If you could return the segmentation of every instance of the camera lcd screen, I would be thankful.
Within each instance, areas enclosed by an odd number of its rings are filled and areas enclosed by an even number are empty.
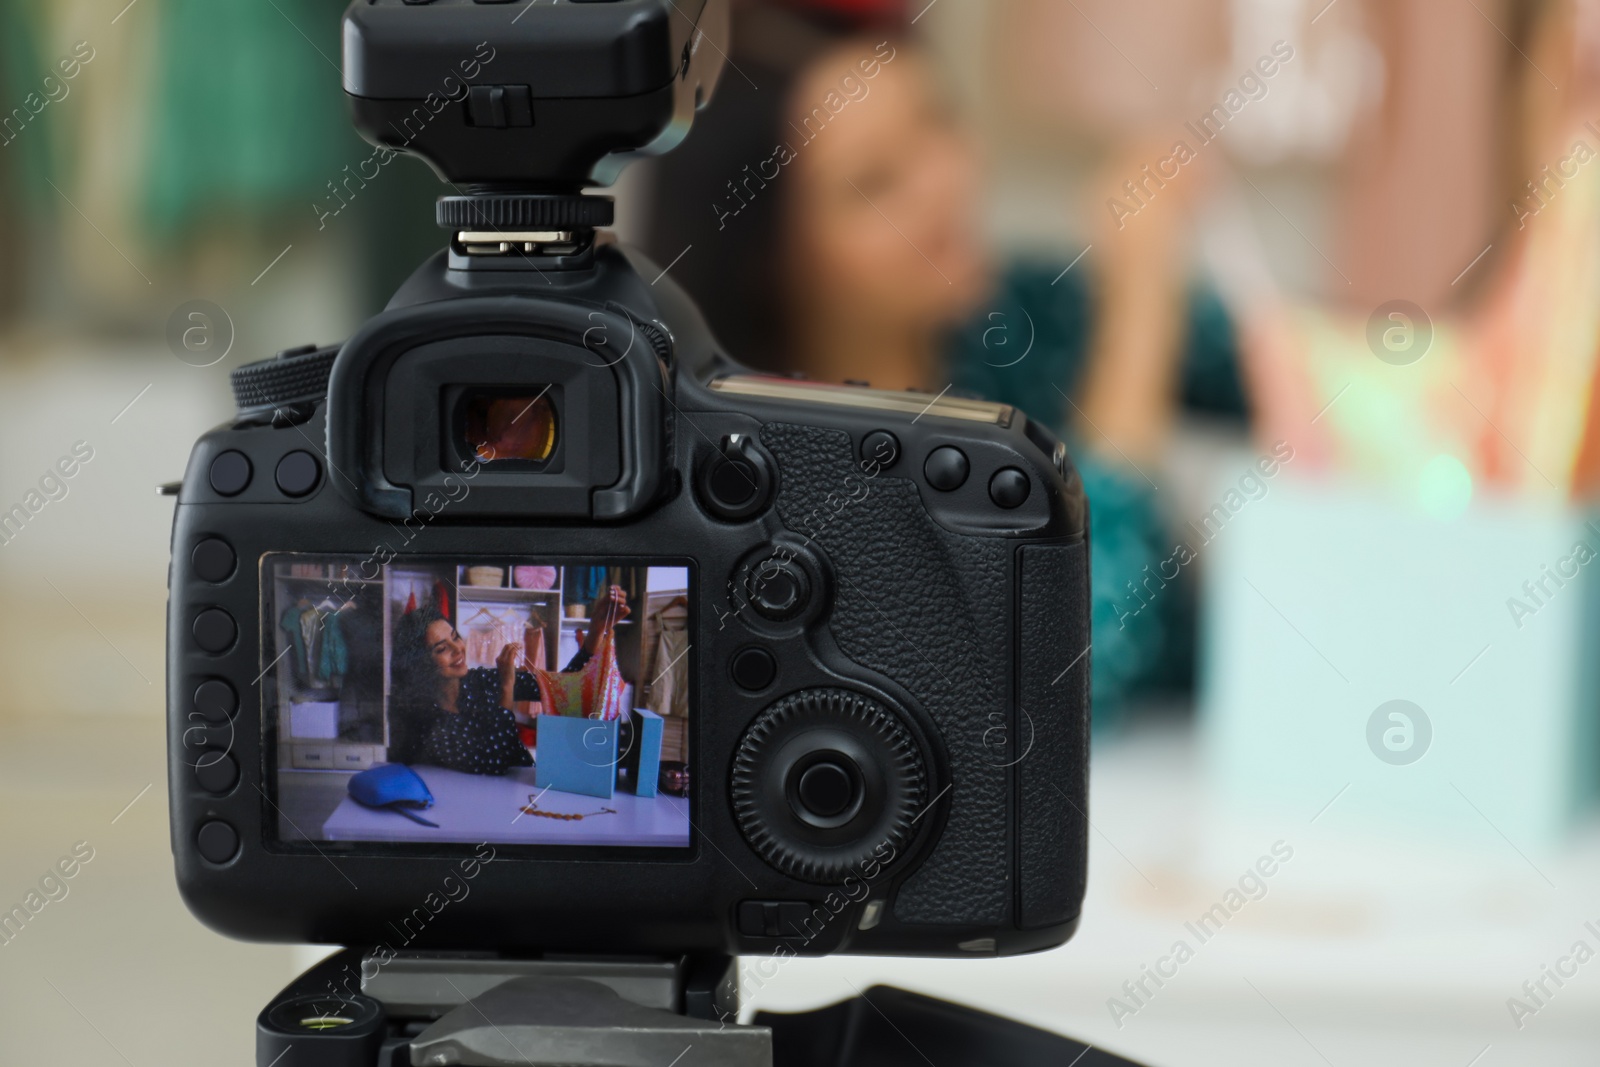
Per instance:
[[[282,845],[309,842],[407,846],[493,843],[538,846],[685,848],[690,844],[689,769],[691,570],[687,562],[406,557],[381,566],[362,556],[275,553],[261,559],[263,734],[270,781],[269,818]]]

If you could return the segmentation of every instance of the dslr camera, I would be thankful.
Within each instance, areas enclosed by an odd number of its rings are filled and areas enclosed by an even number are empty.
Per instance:
[[[1088,722],[1088,556],[1084,492],[1062,444],[1018,409],[980,400],[757,375],[726,356],[668,270],[611,239],[612,201],[583,191],[610,182],[627,159],[672,148],[710,98],[728,47],[726,0],[355,0],[344,16],[344,86],[358,129],[380,149],[422,157],[451,189],[436,205],[448,246],[420,267],[381,313],[340,346],[295,348],[233,372],[238,414],[197,441],[176,497],[168,622],[169,782],[176,875],[188,907],[216,930],[240,938],[362,946],[362,977],[445,951],[481,961],[850,953],[988,957],[1052,948],[1072,935],[1084,893]]]

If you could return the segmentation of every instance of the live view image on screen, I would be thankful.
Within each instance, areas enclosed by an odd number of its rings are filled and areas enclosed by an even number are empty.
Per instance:
[[[687,565],[617,565],[601,560],[556,565],[527,559],[480,560],[415,558],[378,567],[356,556],[270,554],[262,559],[264,734],[276,770],[273,806],[280,841],[688,847],[690,570]]]

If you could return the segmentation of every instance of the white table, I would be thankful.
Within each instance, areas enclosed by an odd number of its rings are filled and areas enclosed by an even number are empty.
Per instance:
[[[1581,919],[1600,919],[1600,825],[1550,854],[1525,847],[1527,859],[1483,821],[1474,840],[1450,840],[1403,809],[1381,819],[1368,815],[1354,786],[1318,816],[1317,807],[1263,812],[1254,820],[1218,802],[1191,725],[1150,723],[1094,743],[1088,892],[1078,935],[1058,950],[1005,959],[801,958],[747,957],[741,961],[745,1010],[797,1011],[837,1002],[880,982],[951,999],[1075,1037],[1154,1067],[1589,1067],[1600,1061],[1600,959],[1590,960],[1520,1032],[1511,1020],[1505,1001],[1585,934]],[[1115,1022],[1107,1002],[1190,932],[1184,927],[1209,908],[1279,838],[1293,846],[1295,856],[1267,881],[1268,893],[1248,905],[1132,1017]],[[936,1065],[940,1052],[907,1034]]]
[[[682,847],[689,845],[689,801],[661,793],[650,799],[619,791],[608,799],[535,788],[533,767],[519,768],[507,775],[477,775],[426,765],[413,767],[433,794],[434,806],[418,814],[440,826],[436,829],[417,824],[398,812],[365,808],[347,795],[322,827],[326,840],[376,842],[435,842]],[[559,820],[524,814],[520,809],[536,794],[541,811],[587,814],[611,807],[617,814],[594,815],[580,820]]]

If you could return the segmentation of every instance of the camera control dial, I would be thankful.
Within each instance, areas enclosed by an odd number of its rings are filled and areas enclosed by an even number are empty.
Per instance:
[[[304,345],[279,352],[274,358],[255,362],[236,368],[229,377],[239,415],[269,415],[274,423],[294,423],[309,415],[311,407],[327,395],[329,376],[340,346]]]
[[[750,604],[759,614],[772,621],[785,621],[801,613],[810,599],[810,583],[803,569],[792,561],[773,557],[755,567],[749,581]]]
[[[796,879],[821,883],[833,882],[870,862],[884,863],[905,850],[928,800],[928,773],[918,746],[899,716],[881,703],[864,695],[835,688],[798,691],[776,702],[759,715],[742,738],[735,759],[731,787],[734,810],[741,830],[755,851],[772,866]]]

